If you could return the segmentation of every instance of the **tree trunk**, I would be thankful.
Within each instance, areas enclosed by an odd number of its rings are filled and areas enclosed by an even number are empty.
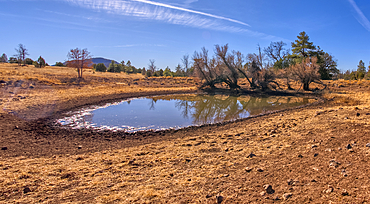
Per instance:
[[[304,82],[303,86],[303,90],[308,91],[309,89],[309,83],[308,82]]]

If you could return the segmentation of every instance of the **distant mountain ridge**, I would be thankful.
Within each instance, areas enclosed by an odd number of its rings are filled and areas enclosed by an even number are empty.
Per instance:
[[[110,63],[111,63],[112,60],[101,57],[94,57],[96,58],[92,58],[92,60],[93,64],[97,64],[102,63],[108,68]],[[117,64],[120,64],[116,61],[113,61]]]

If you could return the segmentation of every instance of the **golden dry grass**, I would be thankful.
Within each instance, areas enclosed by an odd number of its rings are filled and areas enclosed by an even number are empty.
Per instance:
[[[181,137],[138,146],[73,155],[65,154],[48,157],[1,157],[0,162],[0,203],[77,203],[81,202],[102,203],[215,203],[215,195],[224,196],[223,203],[241,203],[245,202],[264,203],[273,203],[276,196],[280,197],[280,203],[284,193],[293,192],[293,198],[287,202],[299,203],[312,202],[321,203],[329,201],[340,203],[360,203],[369,199],[369,187],[362,181],[369,181],[368,175],[363,175],[369,165],[365,162],[370,153],[370,149],[364,147],[365,138],[355,138],[365,132],[369,132],[370,118],[365,113],[370,111],[370,94],[366,91],[355,91],[347,90],[339,92],[327,92],[324,97],[330,101],[330,105],[310,107],[304,109],[292,110],[220,126],[216,126],[180,131]],[[45,90],[41,93],[30,91],[26,102],[2,103],[15,110],[26,109],[37,104],[63,102],[81,97],[103,96],[105,94],[119,94],[133,92],[155,92],[169,89],[194,90],[194,86],[182,87],[147,87],[133,88],[129,86],[111,86],[88,84],[82,87],[55,87],[49,91]],[[350,173],[348,177],[342,177],[339,170],[329,168],[329,159],[339,159]],[[272,184],[277,193],[267,198],[260,194],[265,183]],[[335,87],[342,83],[351,86],[369,85],[368,81],[354,82],[340,80],[328,83]],[[4,71],[8,67],[0,69],[2,73],[10,71],[5,77],[24,80],[25,75],[15,74],[13,70]],[[344,145],[354,140],[359,146],[354,146],[355,152],[351,154],[344,150]],[[302,185],[290,186],[286,183],[286,179],[298,179]],[[322,193],[328,185],[335,185],[336,190],[333,194]],[[35,71],[32,75],[39,79],[44,73]],[[60,77],[50,79],[48,83],[57,84]],[[349,191],[349,196],[344,196],[339,192],[343,190]],[[56,75],[64,72],[48,68]],[[314,153],[318,153],[317,159],[312,159]],[[24,193],[27,186],[31,192]],[[356,112],[361,112],[361,116],[356,117]],[[246,172],[246,167],[251,168],[251,172]],[[337,137],[338,141],[329,142]],[[299,154],[306,160],[300,160]],[[256,157],[247,156],[253,153]],[[354,125],[361,126],[357,130]],[[263,173],[256,171],[262,169]]]

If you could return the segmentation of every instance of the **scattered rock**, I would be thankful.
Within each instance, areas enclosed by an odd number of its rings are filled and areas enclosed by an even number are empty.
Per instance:
[[[293,186],[297,184],[298,183],[300,182],[298,180],[294,180],[290,179],[288,180],[287,181],[288,186],[289,185],[293,185]]]
[[[344,196],[348,196],[350,194],[344,189],[343,188],[341,195]]]
[[[74,177],[76,173],[72,172],[70,173],[65,173],[61,175],[61,179],[73,178]]]
[[[252,158],[256,156],[255,154],[251,153],[246,157],[248,158]]]
[[[340,164],[341,163],[334,160],[330,160],[329,163],[329,167],[332,168],[337,168]]]
[[[303,157],[300,153],[298,156],[299,158],[303,158]]]
[[[81,145],[76,148],[81,149],[82,149],[82,146]]]
[[[207,198],[211,198],[213,196],[211,194],[207,194],[206,197]]]
[[[218,196],[217,194],[216,199],[217,204],[221,204],[224,198],[223,196],[219,195]]]
[[[315,152],[314,157],[316,157],[320,154],[316,153]]]
[[[272,194],[276,191],[274,190],[273,190],[272,186],[268,184],[267,184],[263,186],[266,191],[266,193],[271,194]]]
[[[360,113],[356,113],[357,118],[359,115],[360,117]]]
[[[251,172],[253,168],[249,167],[246,167],[245,170],[247,172]]]
[[[78,157],[77,159],[76,157],[76,161],[79,161],[84,159],[82,157]]]
[[[311,148],[315,148],[319,146],[316,145],[312,145]]]
[[[351,144],[348,144],[346,147],[346,149],[351,149],[352,148]]]
[[[29,87],[31,89],[35,88],[35,86],[31,84]]]
[[[32,191],[31,190],[29,187],[25,187],[23,190],[23,193],[26,194]]]
[[[265,171],[261,168],[257,168],[256,171],[258,172],[262,172]]]
[[[282,194],[284,195],[282,196],[284,200],[286,200],[290,198],[290,196],[291,198],[293,194],[291,193],[284,193],[286,194]]]
[[[267,192],[264,191],[260,192],[261,197],[262,196],[265,196],[267,194],[265,193]]]
[[[7,150],[9,148],[5,147],[1,147],[1,150]]]
[[[326,189],[322,192],[325,193],[330,193],[334,191],[334,188],[330,185],[329,184],[328,189]]]
[[[341,174],[345,177],[349,176],[348,175],[345,169],[342,169],[341,172]]]
[[[346,117],[344,119],[346,120],[350,118]]]

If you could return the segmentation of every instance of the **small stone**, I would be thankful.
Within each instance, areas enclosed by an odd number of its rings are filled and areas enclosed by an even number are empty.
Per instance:
[[[295,180],[290,179],[288,180],[287,181],[288,185],[294,185],[298,183],[299,183],[299,181],[295,181]]]
[[[31,89],[35,88],[33,87],[35,86],[31,84],[29,87]]]
[[[319,146],[316,145],[312,145],[311,148],[315,148]]]
[[[341,146],[340,148],[339,146],[338,150],[342,150]]]
[[[23,190],[23,193],[26,194],[32,191],[31,190],[29,187],[25,187]]]
[[[258,172],[262,172],[265,171],[261,168],[257,168],[256,171]]]
[[[346,171],[344,170],[346,169],[342,169],[341,174],[345,177],[349,176],[348,175]]]
[[[284,194],[283,195],[283,199],[286,200],[290,198],[290,196],[291,198],[293,194],[291,193],[286,193]]]
[[[251,153],[246,157],[248,158],[252,158],[256,156],[255,154]]]
[[[350,118],[346,117],[344,119],[346,120]]]
[[[303,157],[300,153],[298,156],[299,158],[303,158]]]
[[[350,194],[344,189],[343,188],[341,195],[344,196],[348,196]]]
[[[316,157],[320,154],[316,153],[315,152],[314,157]]]
[[[360,117],[360,113],[356,113],[357,118],[359,115]]]
[[[366,144],[367,145],[365,146],[370,148],[370,143]]]
[[[334,168],[334,169],[337,168],[340,164],[341,163],[334,160],[330,160],[329,163],[329,167]]]
[[[264,191],[260,192],[261,197],[262,196],[265,196],[267,194],[265,193],[267,192]]]
[[[219,195],[218,196],[217,194],[216,199],[217,204],[221,204],[223,200],[223,196]]]
[[[81,145],[76,148],[81,149],[82,149],[82,146]]]
[[[268,194],[272,194],[276,191],[274,190],[273,190],[271,185],[267,184],[263,186]]]
[[[247,172],[251,172],[253,168],[249,167],[246,167],[245,170]]]
[[[1,150],[7,150],[9,148],[5,147],[2,147]]]
[[[351,149],[352,148],[351,144],[348,144],[346,147],[346,149]]]
[[[82,157],[78,157],[77,159],[76,157],[76,161],[80,161],[84,159]]]
[[[324,193],[330,193],[334,191],[334,188],[333,187],[329,185],[327,190],[326,188],[323,192]]]
[[[213,196],[209,194],[208,195],[207,193],[206,198],[211,198]]]
[[[229,177],[229,174],[224,174],[223,177]]]

